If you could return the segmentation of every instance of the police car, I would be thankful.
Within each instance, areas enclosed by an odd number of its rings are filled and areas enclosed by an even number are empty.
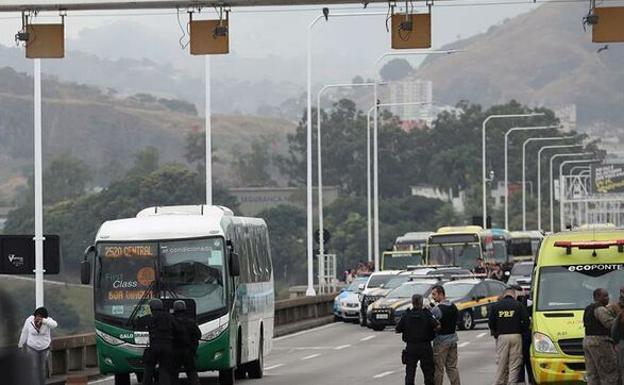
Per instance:
[[[389,289],[384,286],[389,283],[391,279],[395,278],[402,271],[382,271],[371,274],[366,283],[360,286],[361,294],[359,295],[360,305],[359,322],[361,326],[367,326],[366,310],[370,304],[383,297],[389,292]]]
[[[474,329],[476,323],[487,322],[489,314],[489,306],[493,303],[497,302],[509,286],[502,282],[490,279],[485,279],[469,278],[446,282],[443,286],[445,290],[447,299],[456,305],[459,311],[458,326],[460,330]]]
[[[365,284],[369,276],[361,276],[363,277],[358,277],[347,287],[341,290],[341,292],[335,297],[333,306],[334,320],[337,321],[341,320],[345,321],[358,321],[360,309],[360,302],[358,297],[360,285]]]
[[[368,324],[373,330],[380,331],[389,325],[395,325],[407,309],[411,307],[411,299],[414,294],[419,294],[426,298],[430,295],[432,288],[441,282],[437,279],[417,279],[405,283],[394,289],[384,298],[378,300],[371,305],[367,311]]]

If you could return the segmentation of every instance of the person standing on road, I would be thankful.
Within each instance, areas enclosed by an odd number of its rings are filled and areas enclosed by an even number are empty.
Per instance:
[[[46,380],[47,359],[51,342],[51,330],[55,329],[58,325],[56,321],[48,315],[48,310],[44,307],[38,307],[34,313],[25,320],[18,344],[18,348],[24,349],[28,355],[32,372],[37,374],[34,376],[38,385],[44,385]]]
[[[616,345],[616,351],[618,360],[618,364],[620,380],[621,385],[624,380],[624,287],[620,289],[620,294],[618,303],[613,307],[617,311],[617,315],[612,327],[611,335]]]
[[[424,378],[425,385],[434,385],[434,362],[431,342],[435,336],[435,331],[440,328],[440,323],[435,319],[429,310],[423,308],[423,296],[416,294],[412,296],[412,309],[408,309],[401,318],[396,327],[395,331],[402,334],[402,340],[407,344],[402,353],[402,361],[406,366],[405,385],[414,385],[416,369],[419,361]]]
[[[528,312],[524,306],[516,300],[516,295],[514,289],[507,289],[504,293],[502,299],[491,307],[488,324],[492,335],[496,338],[497,368],[496,378],[494,385],[514,384],[517,382],[520,371],[523,370],[522,335],[529,326]]]
[[[172,315],[165,310],[163,303],[160,299],[156,298],[149,301],[149,306],[152,314],[138,318],[134,323],[135,327],[141,329],[147,328],[149,332],[150,345],[145,351],[143,356],[144,366],[144,372],[143,385],[152,385],[157,364],[158,366],[158,380],[159,385],[169,385],[171,377],[171,367],[173,356],[173,341],[175,320]]]
[[[432,298],[438,304],[432,310],[432,314],[441,324],[436,336],[433,341],[433,348],[435,367],[435,385],[443,385],[445,370],[451,385],[460,385],[460,379],[457,367],[458,359],[457,347],[458,337],[456,331],[459,311],[456,306],[446,299],[444,287],[440,285],[437,285],[432,288]]]
[[[530,358],[530,354],[531,340],[532,338],[530,326],[531,325],[530,320],[531,311],[529,309],[529,302],[528,295],[522,287],[518,285],[512,285],[512,288],[521,295],[517,295],[517,299],[525,308],[529,317],[529,327],[524,330],[522,337],[522,346],[524,366],[519,372],[518,383],[525,384],[525,376],[528,380],[528,384],[531,385],[535,384]]]
[[[603,288],[599,288],[593,291],[594,302],[585,308],[583,319],[585,330],[585,337],[583,340],[583,346],[586,368],[586,372],[588,385],[616,385],[618,382],[618,374],[616,356],[614,352],[613,341],[611,337],[611,330],[614,322],[615,316],[607,307],[609,303],[609,296],[608,291]]]
[[[172,372],[174,381],[173,382],[174,385],[178,383],[178,374],[183,366],[187,376],[189,384],[194,385],[199,385],[199,379],[195,361],[195,357],[198,345],[201,338],[201,332],[195,321],[186,314],[186,304],[183,300],[178,300],[173,303],[175,323],[175,329],[173,346],[174,360],[174,367]]]

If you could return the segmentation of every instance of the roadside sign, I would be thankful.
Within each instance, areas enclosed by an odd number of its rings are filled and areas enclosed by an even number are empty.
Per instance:
[[[18,275],[25,274],[32,274],[35,267],[35,244],[33,235],[0,235],[0,274],[14,274]],[[58,235],[44,235],[45,239],[44,244],[44,264],[45,274],[59,274],[60,270],[60,239]]]

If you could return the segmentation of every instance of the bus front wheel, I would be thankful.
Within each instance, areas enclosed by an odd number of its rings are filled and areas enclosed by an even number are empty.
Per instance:
[[[235,382],[235,372],[234,368],[230,368],[230,369],[219,370],[219,384],[222,385],[233,385]]]
[[[122,374],[115,374],[114,379],[114,381],[115,385],[129,385],[131,384],[130,379],[130,375],[126,373]]]

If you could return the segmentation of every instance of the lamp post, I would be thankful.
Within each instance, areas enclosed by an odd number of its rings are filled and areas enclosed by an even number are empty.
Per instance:
[[[581,159],[579,160],[566,160],[562,162],[559,167],[559,187],[560,191],[559,195],[560,209],[560,231],[563,231],[564,227],[564,200],[565,190],[563,180],[563,169],[565,165],[570,164],[577,164],[590,163],[601,162],[597,159]],[[571,177],[576,169],[586,169],[590,166],[574,166],[570,171],[570,175]],[[581,172],[582,175],[585,171]]]
[[[576,138],[573,136],[567,136],[565,137],[538,137],[530,138],[526,139],[523,143],[522,156],[522,210],[523,226],[523,231],[526,231],[526,148],[529,143],[535,141],[543,141],[564,140]]]
[[[550,231],[554,233],[554,214],[553,203],[554,199],[553,194],[553,164],[556,159],[562,157],[580,157],[585,156],[596,155],[592,152],[586,152],[582,153],[566,153],[556,154],[551,156],[549,166],[549,193],[550,223]],[[560,178],[560,185],[562,182]],[[561,195],[560,198],[561,201]]]
[[[491,120],[497,119],[518,118],[527,117],[542,116],[546,114],[542,113],[529,113],[527,114],[510,114],[490,115],[483,120],[482,125],[482,220],[483,228],[487,228],[487,201],[486,184],[487,180],[486,175],[486,129],[487,123]]]
[[[318,193],[319,237],[319,256],[322,258],[325,252],[324,247],[324,227],[323,204],[323,193],[322,170],[322,155],[321,146],[322,142],[321,137],[321,95],[327,90],[332,88],[351,87],[366,87],[371,86],[375,83],[340,83],[336,84],[331,84],[323,86],[317,93],[317,165]]]
[[[418,105],[422,105],[431,104],[428,102],[398,102],[394,103],[377,103],[370,108],[367,113],[367,189],[368,233],[369,248],[368,261],[372,261],[371,252],[371,233],[372,229],[371,222],[371,190],[370,171],[371,167],[370,144],[370,123],[371,113],[378,110],[379,107],[401,106]],[[378,131],[375,126],[373,135],[374,139],[374,169],[378,171]],[[375,271],[379,271],[379,253],[375,251],[374,260]],[[378,178],[375,178],[374,182],[376,187],[378,186]],[[378,188],[376,188],[376,199],[378,196]],[[377,224],[378,218],[377,216],[375,219],[375,224]],[[376,228],[378,232],[378,224]],[[377,241],[376,245],[378,245],[378,237]]]
[[[543,151],[551,149],[560,149],[575,148],[582,147],[579,145],[552,145],[550,146],[545,146],[541,147],[538,151],[537,158],[537,185],[538,199],[537,214],[538,230],[541,230],[542,226],[541,225],[541,156]]]
[[[505,133],[504,140],[504,182],[505,196],[504,213],[504,217],[505,229],[509,230],[508,209],[509,202],[508,183],[508,140],[509,136],[512,132],[521,131],[529,131],[546,130],[560,127],[555,125],[551,125],[549,126],[543,126],[521,127],[515,127],[510,129]]]
[[[373,157],[374,159],[373,182],[374,190],[373,194],[374,226],[374,252],[375,260],[379,261],[379,197],[378,174],[377,163],[378,153],[378,149],[376,145],[377,140],[378,122],[378,109],[374,109],[374,138],[375,144],[373,145],[374,149]],[[373,76],[374,84],[374,98],[376,104],[378,100],[377,88],[379,72],[379,65],[384,58],[392,56],[410,56],[436,54],[452,54],[460,52],[464,52],[464,50],[444,50],[440,51],[393,51],[387,52],[379,56],[376,60],[373,67],[374,72]]]
[[[386,15],[386,12],[358,12],[354,13],[347,13],[319,15],[310,22],[307,29],[307,101],[306,162],[306,197],[307,219],[306,233],[307,235],[307,285],[306,296],[315,296],[316,292],[313,285],[313,195],[312,186],[313,182],[312,173],[312,95],[312,55],[311,51],[312,43],[312,32],[313,28],[322,18],[337,17],[352,17],[365,16]]]
[[[40,307],[44,306],[44,253],[43,243],[45,238],[43,236],[43,213],[42,190],[42,105],[41,82],[41,59],[37,58],[34,61],[34,176],[33,183],[34,187],[35,225],[35,234],[34,238],[35,246],[35,299],[36,307]]]

